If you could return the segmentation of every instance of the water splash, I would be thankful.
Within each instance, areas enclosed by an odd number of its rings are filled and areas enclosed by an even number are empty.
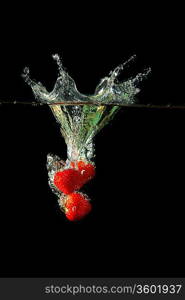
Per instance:
[[[118,81],[118,77],[121,71],[125,69],[135,58],[133,55],[129,60],[117,67],[106,77],[102,79],[96,88],[94,95],[84,95],[78,91],[75,82],[68,74],[63,67],[60,57],[56,54],[52,58],[56,61],[58,68],[58,77],[52,91],[48,92],[46,88],[39,82],[38,83],[30,78],[29,69],[25,67],[23,75],[25,80],[31,87],[36,99],[42,103],[48,104],[60,126],[60,130],[67,146],[67,158],[66,163],[56,155],[48,154],[47,159],[47,165],[49,180],[49,185],[58,198],[60,209],[65,212],[67,217],[71,220],[78,220],[90,210],[90,204],[87,205],[88,197],[84,194],[74,192],[82,188],[83,184],[92,179],[95,174],[94,155],[95,155],[94,138],[101,129],[111,121],[120,108],[119,104],[134,104],[135,100],[135,96],[139,91],[139,83],[150,74],[150,68],[133,78],[120,82]],[[66,201],[77,201],[78,198],[79,203],[78,207],[73,206],[70,213],[69,206]]]
[[[63,105],[54,105],[50,107],[57,121],[60,125],[61,133],[65,140],[68,150],[67,152],[69,161],[82,159],[89,160],[93,159],[94,154],[93,139],[98,132],[113,118],[120,108],[118,103],[132,104],[135,102],[134,97],[139,91],[138,85],[143,79],[147,77],[150,72],[150,68],[134,77],[122,82],[118,82],[117,78],[122,70],[132,62],[134,61],[135,55],[133,56],[127,61],[110,72],[109,76],[102,79],[96,88],[94,95],[84,95],[78,91],[75,82],[68,74],[63,67],[61,60],[58,54],[54,54],[52,58],[56,61],[58,68],[58,77],[52,91],[48,92],[46,88],[39,82],[38,83],[30,78],[29,73],[29,69],[25,67],[23,76],[26,82],[30,85],[37,100],[41,102],[50,104],[55,103],[75,103],[71,106]],[[80,102],[84,102],[83,106],[75,105]],[[87,102],[91,102],[96,105],[86,105]],[[112,104],[112,106],[102,105],[107,103]]]

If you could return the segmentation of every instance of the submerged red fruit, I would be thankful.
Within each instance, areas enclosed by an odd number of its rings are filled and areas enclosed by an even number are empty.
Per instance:
[[[74,161],[76,162],[71,162],[71,164],[70,164],[72,168],[76,169],[80,172],[83,184],[84,184],[90,180],[95,176],[95,167],[92,163],[88,163],[83,161]]]
[[[80,193],[73,193],[67,196],[66,195],[65,208],[65,213],[67,218],[71,221],[75,221],[80,220],[86,216],[91,210],[92,208],[91,204],[88,199],[84,194]]]
[[[95,167],[93,164],[82,161],[75,161],[70,163],[71,168],[63,170],[64,171],[59,171],[55,173],[53,182],[56,187],[62,192],[67,195],[73,193],[73,192],[78,190],[87,182],[94,177],[95,173]]]
[[[82,179],[81,175],[78,170],[72,169],[65,169],[67,170],[57,172],[54,177],[54,183],[57,188],[65,194],[70,194],[79,189],[83,186],[84,183]]]
[[[82,161],[79,161],[78,164],[78,168],[83,178],[83,182],[85,183],[92,179],[95,175],[95,167],[94,165],[90,163],[86,163]]]

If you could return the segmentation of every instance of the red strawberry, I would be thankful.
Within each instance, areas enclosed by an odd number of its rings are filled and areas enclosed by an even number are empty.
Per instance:
[[[72,168],[75,168],[76,167],[79,171],[82,176],[82,180],[83,184],[84,184],[94,177],[95,175],[95,167],[92,163],[88,163],[83,161],[78,161],[74,162],[70,162],[72,163],[70,164]]]
[[[80,193],[73,193],[67,196],[66,197],[65,204],[65,208],[64,206],[66,217],[71,221],[75,221],[80,220],[86,216],[91,210],[92,208],[91,204],[88,199],[84,194]]]
[[[61,191],[66,194],[69,194],[75,191],[76,190],[80,189],[83,185],[84,184],[80,173],[77,170],[73,169],[65,169],[67,170],[56,172],[56,173],[54,177],[54,183],[57,188]]]
[[[92,179],[95,175],[95,167],[94,165],[90,163],[86,163],[82,161],[79,161],[78,164],[78,168],[83,178],[83,182],[85,183]]]

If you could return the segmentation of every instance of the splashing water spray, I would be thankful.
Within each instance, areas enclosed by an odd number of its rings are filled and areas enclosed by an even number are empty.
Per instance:
[[[127,61],[110,72],[109,76],[102,79],[96,89],[94,95],[87,96],[80,93],[77,89],[74,81],[63,68],[60,57],[57,54],[52,56],[57,63],[59,73],[53,91],[48,92],[42,84],[36,82],[29,77],[29,69],[25,67],[23,75],[25,80],[31,87],[36,99],[41,102],[48,104],[60,126],[60,130],[67,146],[67,160],[63,161],[60,157],[52,154],[47,154],[47,167],[49,179],[49,184],[52,190],[57,195],[59,206],[69,220],[73,221],[83,219],[92,209],[90,198],[79,190],[95,176],[95,172],[94,153],[95,149],[94,144],[94,137],[115,115],[121,107],[121,104],[135,104],[134,96],[139,92],[138,86],[139,82],[146,78],[150,71],[150,68],[144,72],[139,74],[134,78],[118,83],[117,78],[120,72],[129,63],[134,60],[135,56],[133,56]]]

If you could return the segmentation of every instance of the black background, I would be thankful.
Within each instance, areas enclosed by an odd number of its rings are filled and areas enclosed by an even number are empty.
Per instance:
[[[50,152],[66,158],[66,148],[54,118],[47,107],[37,107],[9,104],[0,106],[1,164],[0,228],[1,235],[0,276],[132,276],[184,276],[184,251],[183,238],[184,216],[183,212],[184,192],[184,148],[185,110],[122,109],[113,121],[96,138],[96,158],[97,174],[94,180],[85,186],[85,190],[93,202],[93,212],[85,219],[78,223],[70,223],[59,210],[56,198],[47,185],[46,154]],[[57,75],[56,66],[50,55],[58,52],[62,57],[64,65],[75,81],[80,92],[91,95],[100,80],[114,68],[135,53],[139,60],[123,75],[122,79],[135,74],[148,66],[152,67],[152,75],[142,86],[142,90],[138,97],[139,103],[184,104],[184,87],[183,26],[179,7],[155,5],[150,4],[137,7],[133,2],[130,7],[119,7],[108,4],[101,8],[97,5],[60,7],[54,6],[49,7],[49,13],[36,7],[12,7],[5,11],[5,18],[1,25],[0,72],[0,92],[1,100],[10,100],[34,101],[32,93],[21,77],[22,69],[28,65],[31,70],[31,77],[43,83],[51,91]]]

